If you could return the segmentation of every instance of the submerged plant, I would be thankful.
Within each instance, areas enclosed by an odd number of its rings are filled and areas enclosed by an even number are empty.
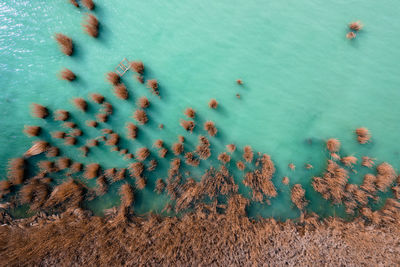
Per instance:
[[[141,147],[143,148],[139,148],[136,152],[136,157],[139,161],[143,161],[147,159],[147,158],[150,154],[149,148],[148,150],[146,147]]]
[[[153,94],[159,96],[159,92],[158,90],[159,86],[157,80],[153,79],[152,80],[148,80],[147,83],[148,88],[150,88]]]
[[[340,141],[336,139],[332,138],[327,140],[326,145],[327,149],[331,152],[338,152],[340,149]]]

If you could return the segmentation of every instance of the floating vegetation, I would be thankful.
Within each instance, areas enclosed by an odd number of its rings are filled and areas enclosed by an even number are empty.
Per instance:
[[[186,164],[197,167],[200,163],[200,160],[196,158],[193,152],[188,152],[184,155]]]
[[[195,125],[196,124],[192,121],[181,120],[180,123],[181,126],[187,131],[191,133],[193,132]]]
[[[85,22],[87,24],[83,24],[83,28],[86,33],[91,36],[95,38],[98,36],[99,27],[99,23],[97,18],[93,15],[89,13]]]
[[[74,81],[76,79],[76,75],[70,70],[66,68],[62,69],[59,75],[60,79],[68,81]]]
[[[87,147],[95,147],[99,145],[99,141],[96,139],[91,139],[87,141],[86,144]]]
[[[150,159],[149,165],[147,169],[147,171],[151,172],[155,170],[157,168],[158,164],[157,160],[153,159],[151,161]]]
[[[139,74],[143,74],[144,72],[144,66],[143,62],[139,61],[133,61],[131,62],[130,63],[131,69]]]
[[[150,88],[152,93],[155,95],[159,96],[159,90],[158,92],[159,86],[157,80],[153,79],[149,80],[148,79],[147,84],[148,88]]]
[[[128,98],[129,94],[127,89],[125,85],[121,83],[114,86],[114,95],[119,98],[123,100],[126,100]]]
[[[142,125],[147,123],[148,122],[148,118],[146,112],[142,109],[137,109],[134,113],[133,117],[139,124],[143,124]]]
[[[74,137],[81,136],[82,136],[83,133],[82,130],[78,129],[73,129],[70,133],[70,135]]]
[[[149,99],[148,101],[147,97],[141,97],[140,99],[139,97],[137,104],[140,108],[145,109],[143,108],[148,108],[150,104]]]
[[[129,166],[129,170],[134,178],[139,178],[141,177],[144,170],[144,164],[140,162],[134,162]]]
[[[356,33],[352,32],[348,32],[346,35],[346,38],[350,40],[354,39],[355,37],[356,39]]]
[[[100,165],[97,163],[91,163],[93,164],[88,164],[85,169],[84,173],[84,177],[87,179],[92,179],[98,176],[100,171]]]
[[[385,162],[377,166],[376,185],[378,190],[382,192],[386,192],[389,186],[394,182],[397,177],[395,171],[391,165]]]
[[[216,127],[215,128],[215,124],[211,121],[208,121],[204,123],[204,128],[208,133],[210,136],[214,136],[216,135],[218,131]]]
[[[80,147],[79,149],[82,153],[84,157],[87,157],[87,155],[89,151],[89,147],[85,146]]]
[[[62,126],[66,128],[68,128],[73,129],[77,127],[77,125],[73,122],[64,122]]]
[[[39,126],[24,126],[24,133],[28,136],[37,136],[39,135],[41,131],[41,127]]]
[[[90,96],[93,102],[94,102],[98,104],[102,104],[104,102],[105,98],[104,96],[98,93],[93,93],[91,94],[90,95]]]
[[[362,166],[369,168],[372,168],[374,165],[374,159],[371,158],[366,156],[363,156],[362,159]]]
[[[75,98],[71,101],[73,101],[73,103],[77,109],[81,111],[86,112],[88,105],[86,101],[82,98]]]
[[[96,116],[97,121],[100,122],[104,123],[108,121],[108,114],[102,113],[98,114]]]
[[[215,99],[211,99],[209,102],[209,104],[208,104],[210,108],[215,109],[218,107],[218,103]]]
[[[79,162],[73,162],[70,167],[70,171],[73,173],[77,173],[82,171],[83,167],[83,164]]]
[[[69,112],[65,110],[57,110],[56,112],[55,110],[54,116],[54,120],[57,121],[64,121],[68,119],[69,117]]]
[[[120,80],[120,76],[117,73],[113,72],[108,72],[106,75],[106,79],[110,84],[115,86],[119,84]]]
[[[42,153],[46,152],[49,147],[49,143],[45,141],[35,141],[31,147],[24,153],[24,156],[27,158],[33,156],[38,155]]]
[[[166,148],[161,148],[158,153],[160,158],[165,158],[166,155],[168,151]]]
[[[60,33],[56,33],[55,36],[55,38],[57,42],[59,45],[61,51],[66,55],[71,56],[73,53],[73,44],[72,39],[65,35]]]
[[[33,105],[32,103],[31,110],[32,116],[35,117],[44,119],[45,118],[49,115],[48,109],[45,107],[39,104],[34,103]]]
[[[19,193],[19,197],[21,204],[30,204],[30,210],[37,210],[42,207],[45,203],[49,194],[49,187],[45,184],[41,182],[37,179],[33,179],[35,180],[31,180],[28,184],[26,184],[20,189]]]
[[[195,116],[195,110],[192,108],[187,108],[184,113],[186,116],[193,119]]]
[[[360,144],[365,144],[369,142],[371,137],[371,136],[368,129],[363,127],[356,129],[357,139]]]
[[[284,178],[283,176],[282,182],[284,185],[288,185],[290,181],[288,177],[286,175]]]
[[[94,4],[93,0],[81,0],[82,5],[84,5],[87,9],[92,10],[95,8],[95,4]]]
[[[104,102],[102,105],[102,109],[101,111],[109,115],[111,115],[113,112],[113,108],[111,104],[107,102]]]

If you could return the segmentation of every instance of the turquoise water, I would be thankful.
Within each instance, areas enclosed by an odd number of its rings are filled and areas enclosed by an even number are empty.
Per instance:
[[[380,4],[373,0],[324,2],[316,1],[262,1],[258,0],[238,1],[150,1],[97,0],[94,13],[99,19],[101,26],[99,38],[95,40],[82,32],[81,23],[85,16],[86,9],[77,9],[65,1],[43,1],[7,0],[0,3],[0,126],[1,176],[5,177],[8,158],[21,156],[33,140],[22,134],[23,125],[41,125],[46,131],[44,137],[57,128],[58,123],[31,118],[29,104],[34,102],[46,105],[51,111],[60,108],[71,110],[73,118],[86,135],[79,142],[99,134],[85,126],[85,120],[92,118],[97,107],[91,103],[88,114],[77,111],[69,101],[73,96],[87,97],[90,92],[103,93],[116,109],[108,125],[122,135],[126,121],[131,121],[136,99],[143,95],[149,97],[151,104],[149,111],[150,122],[140,129],[140,139],[134,142],[123,140],[122,145],[134,152],[138,147],[150,146],[155,139],[163,139],[169,148],[177,139],[177,135],[185,135],[192,149],[196,144],[198,134],[205,134],[199,123],[209,120],[214,121],[219,131],[217,136],[212,139],[213,163],[217,166],[216,155],[224,149],[225,144],[234,143],[238,146],[251,145],[253,149],[271,155],[277,169],[273,180],[279,195],[268,205],[253,204],[248,211],[251,216],[272,216],[283,219],[298,216],[299,212],[290,202],[290,187],[281,184],[282,176],[289,176],[290,184],[301,183],[307,190],[306,197],[311,200],[310,208],[322,215],[341,213],[341,208],[328,205],[310,187],[311,177],[322,174],[327,156],[323,142],[332,136],[342,141],[342,155],[369,156],[377,158],[378,162],[387,161],[397,168],[400,156],[398,138],[400,130],[398,100],[400,93],[400,78],[398,73],[400,30],[400,5],[395,0],[388,0]],[[123,79],[131,94],[129,101],[118,100],[104,79],[104,74],[114,69],[125,56],[130,60],[143,60],[146,70],[145,78],[156,78],[160,84],[161,99],[154,96],[128,72]],[[169,197],[152,194],[155,178],[166,178],[169,158],[159,161],[158,171],[150,177],[148,187],[139,193],[135,209],[139,214],[150,210],[160,212]],[[76,149],[66,147],[56,141],[65,156],[84,163],[99,162],[104,168],[125,166],[129,163],[116,152],[111,152],[104,146],[92,149],[88,158],[82,158]],[[113,185],[110,193],[88,204],[96,213],[118,204],[118,183]],[[178,125],[186,107],[193,107],[198,113],[198,127],[191,136]],[[53,38],[54,32],[60,32],[72,37],[77,52],[71,57],[63,56]],[[371,145],[358,145],[353,130],[361,125],[369,128],[373,136]],[[345,38],[348,22],[361,19],[365,27],[355,40],[350,41]],[[58,80],[56,75],[63,66],[77,73],[78,79],[72,83]],[[220,105],[217,110],[210,110],[207,105],[210,98],[216,98]],[[351,177],[351,182],[361,182],[363,171]],[[315,168],[307,171],[302,167],[306,163],[311,163]],[[287,166],[292,161],[297,167],[293,173]],[[200,170],[191,170],[194,177],[199,180]],[[240,183],[242,176],[235,170],[235,180]],[[239,86],[234,82],[239,78],[244,81],[244,86]],[[160,122],[165,125],[163,130],[157,129]],[[200,164],[203,171],[210,162]],[[237,159],[242,155],[237,151],[233,159]],[[247,190],[241,184],[241,193]]]

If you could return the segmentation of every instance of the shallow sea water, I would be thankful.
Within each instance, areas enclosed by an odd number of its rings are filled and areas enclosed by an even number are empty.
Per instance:
[[[101,26],[98,40],[83,33],[81,25],[87,10],[78,9],[64,1],[43,1],[8,0],[0,2],[0,149],[1,153],[0,172],[2,179],[6,178],[7,159],[22,155],[33,140],[22,133],[23,125],[40,125],[45,129],[44,138],[49,140],[49,132],[60,127],[54,121],[31,118],[30,103],[41,103],[53,111],[59,108],[70,110],[73,118],[85,134],[79,142],[98,135],[95,129],[89,129],[84,123],[96,113],[96,105],[90,104],[88,114],[77,111],[69,100],[73,97],[86,97],[93,92],[100,92],[113,104],[115,112],[107,125],[123,136],[125,122],[131,121],[136,99],[142,96],[150,97],[151,105],[148,114],[151,122],[140,128],[140,138],[134,142],[122,140],[122,145],[132,151],[144,146],[150,147],[155,139],[163,139],[169,148],[177,139],[177,135],[185,135],[191,148],[195,147],[199,133],[205,135],[201,125],[209,119],[216,123],[218,135],[210,139],[213,153],[212,160],[201,163],[199,171],[189,167],[193,177],[199,181],[201,173],[211,164],[218,166],[217,155],[224,150],[226,144],[233,143],[240,147],[251,145],[254,150],[270,154],[277,168],[273,181],[278,190],[278,197],[271,199],[271,205],[252,203],[248,210],[250,216],[274,217],[280,219],[297,217],[300,213],[290,202],[290,185],[300,182],[306,190],[306,196],[310,201],[309,209],[323,216],[343,214],[343,208],[331,205],[310,187],[312,177],[322,173],[328,156],[323,142],[330,137],[338,138],[342,143],[341,155],[370,156],[376,158],[378,163],[386,161],[398,169],[400,145],[398,141],[400,130],[398,101],[400,94],[399,60],[400,4],[394,0],[388,0],[381,3],[372,0],[323,2],[319,1],[262,1],[258,0],[238,1],[154,1],[97,0],[94,14],[98,17]],[[129,89],[130,97],[128,101],[117,100],[103,77],[105,73],[113,70],[124,57],[130,60],[143,60],[146,69],[145,78],[156,78],[160,84],[161,99],[154,96],[128,72],[122,79]],[[160,212],[169,199],[166,195],[159,196],[153,193],[155,178],[166,178],[171,156],[160,160],[158,170],[149,177],[148,187],[138,192],[134,210],[140,214],[150,211]],[[63,146],[59,141],[51,141],[61,148],[62,154],[82,163],[99,162],[104,168],[125,167],[130,162],[103,146],[91,150],[88,158],[83,158],[76,149]],[[118,190],[120,182],[113,185],[109,194],[85,204],[97,214],[119,203]],[[191,136],[178,124],[186,107],[193,107],[198,113],[197,128]],[[73,38],[76,50],[72,58],[62,55],[53,37],[57,31]],[[365,27],[355,40],[350,41],[345,38],[348,22],[361,19]],[[371,144],[358,145],[353,131],[361,125],[369,128],[373,136]],[[78,79],[70,84],[57,78],[57,74],[64,66],[77,73]],[[241,182],[243,176],[232,163],[230,167],[242,193],[249,193]],[[367,170],[357,166],[358,173],[351,176],[350,182],[360,183]],[[216,98],[220,105],[217,110],[208,109],[209,98]],[[280,182],[285,175],[291,179],[287,187]],[[290,171],[287,166],[292,161],[297,167],[295,171]],[[315,167],[308,171],[302,166],[308,162]],[[241,148],[233,156],[234,160],[241,158]],[[234,81],[243,79],[244,85],[239,87]],[[158,129],[160,122],[166,127],[162,130]],[[95,186],[95,180],[87,182],[91,186]],[[238,92],[242,99],[235,98]]]

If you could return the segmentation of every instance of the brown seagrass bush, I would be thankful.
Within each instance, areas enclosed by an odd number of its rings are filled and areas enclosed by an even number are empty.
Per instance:
[[[110,84],[115,86],[115,85],[119,84],[120,80],[120,76],[117,73],[113,72],[108,72],[106,75],[106,79]]]
[[[132,61],[131,63],[130,61],[130,65],[132,69],[132,70],[139,74],[143,74],[144,72],[144,66],[143,62],[139,61]]]
[[[143,161],[147,159],[150,155],[150,150],[145,147],[141,147],[143,148],[139,148],[136,152],[136,157],[139,161]]]
[[[98,104],[102,104],[104,102],[105,98],[104,96],[98,93],[93,93],[89,95],[91,96],[89,97],[93,100],[92,101]]]
[[[140,178],[144,170],[144,164],[140,162],[135,162],[131,164],[130,163],[129,168],[128,168],[131,174],[134,178]]]
[[[156,183],[154,191],[158,194],[161,194],[164,190],[166,185],[164,181],[162,181],[164,180],[160,178],[156,180]]]
[[[72,39],[65,35],[60,33],[56,33],[55,36],[55,38],[57,42],[59,45],[61,51],[66,55],[71,56],[73,53],[73,44]]]
[[[98,176],[100,171],[100,165],[97,163],[91,163],[93,164],[88,164],[85,169],[84,173],[84,177],[87,179],[92,179]]]
[[[204,123],[204,129],[207,131],[210,136],[214,136],[216,135],[218,131],[214,123],[215,122],[209,121],[208,121]]]
[[[193,132],[195,125],[194,121],[191,121],[181,120],[180,123],[181,126],[187,131],[191,133]]]
[[[24,133],[28,136],[38,136],[40,134],[41,128],[40,126],[29,126],[25,125],[24,128]]]
[[[138,109],[134,112],[133,116],[136,121],[140,124],[142,124],[142,125],[147,123],[148,122],[148,118],[146,112],[142,109]]]
[[[83,30],[89,35],[95,38],[99,37],[98,36],[99,28],[99,24],[98,20],[94,15],[90,14],[89,13],[86,19],[85,24],[81,25],[83,26]]]
[[[126,126],[127,133],[127,137],[130,139],[136,139],[137,137],[138,128],[135,124],[131,123],[127,123]]]
[[[48,109],[44,106],[39,104],[33,103],[31,106],[31,113],[33,117],[42,118],[42,119],[46,118],[49,114],[49,113]]]
[[[70,82],[75,80],[76,79],[76,75],[70,70],[66,68],[64,68],[64,69],[60,71],[59,76],[60,79],[65,80]]]
[[[172,152],[173,150],[174,155],[179,155],[183,153],[184,149],[184,145],[180,142],[176,143],[174,143],[172,147]]]
[[[209,102],[209,104],[208,104],[210,108],[215,109],[218,107],[218,103],[215,99],[211,99]]]
[[[332,138],[327,140],[326,145],[327,149],[331,152],[338,152],[340,149],[340,145],[341,145],[339,140]]]
[[[184,113],[186,116],[193,119],[195,116],[195,111],[194,109],[189,107],[189,108],[186,109]]]
[[[71,101],[73,101],[73,103],[77,109],[81,111],[86,112],[88,105],[86,101],[82,98],[75,98]]]
[[[54,116],[54,120],[57,121],[64,121],[68,119],[69,117],[69,112],[65,110],[57,110],[56,112],[55,110]]]
[[[23,183],[26,177],[26,162],[24,158],[15,158],[10,160],[9,159],[8,166],[7,177],[10,182],[15,185],[18,185]]]
[[[140,108],[145,109],[143,108],[148,108],[150,104],[150,103],[147,97],[141,97],[140,99],[139,97],[137,104]]]
[[[150,88],[152,93],[155,95],[159,96],[159,88],[158,81],[155,79],[150,79],[152,80],[148,80],[147,83],[148,88]]]
[[[81,0],[81,4],[87,8],[87,9],[92,10],[95,8],[95,4],[94,4],[93,0]]]
[[[155,140],[155,142],[153,143],[153,147],[158,148],[162,148],[164,143],[163,140],[159,139]]]
[[[121,83],[114,86],[114,95],[118,98],[124,100],[128,99],[129,95],[128,91],[125,85]]]

